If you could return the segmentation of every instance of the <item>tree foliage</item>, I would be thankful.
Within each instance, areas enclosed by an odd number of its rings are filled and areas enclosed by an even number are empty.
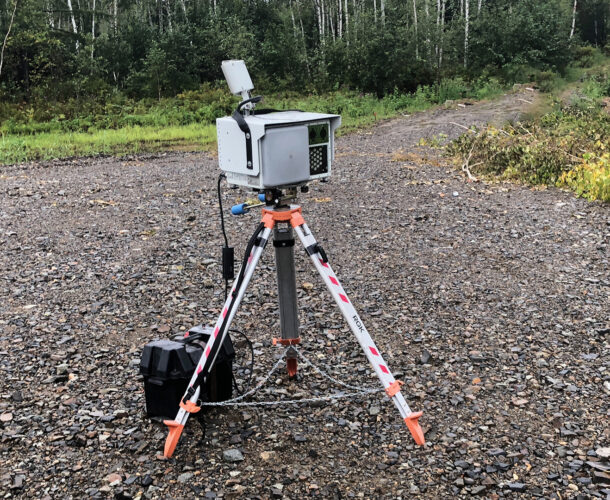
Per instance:
[[[230,58],[245,59],[259,88],[323,91],[344,86],[381,95],[395,90],[410,91],[448,76],[475,77],[485,73],[511,80],[532,69],[562,71],[581,39],[602,47],[607,41],[610,6],[606,0],[580,0],[573,12],[573,0],[419,0],[413,1],[378,0],[20,0],[11,32],[7,40],[0,77],[0,94],[14,100],[63,100],[71,98],[105,96],[118,92],[134,97],[159,98],[198,88],[202,83],[221,79],[220,61]],[[16,0],[0,0],[0,43],[7,32]],[[569,38],[573,14],[576,21],[576,38]]]

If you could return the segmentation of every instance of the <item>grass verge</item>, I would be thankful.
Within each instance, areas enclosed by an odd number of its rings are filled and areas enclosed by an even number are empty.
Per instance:
[[[58,103],[56,111],[31,107],[12,107],[5,104],[0,116],[9,116],[0,125],[0,164],[10,164],[38,160],[102,154],[118,155],[166,150],[214,150],[216,141],[214,122],[216,117],[230,114],[236,103],[225,90],[207,85],[201,89],[160,101],[130,101],[119,97],[104,103]],[[339,91],[323,95],[310,95],[305,97],[292,93],[271,94],[260,107],[279,109],[301,109],[310,111],[341,114],[343,123],[339,133],[343,134],[370,126],[379,120],[395,117],[399,114],[426,110],[449,99],[475,98],[479,99],[495,97],[505,90],[496,80],[482,80],[472,83],[456,78],[444,81],[440,86],[421,86],[416,92],[407,94],[395,92],[380,99],[372,95],[346,91]]]

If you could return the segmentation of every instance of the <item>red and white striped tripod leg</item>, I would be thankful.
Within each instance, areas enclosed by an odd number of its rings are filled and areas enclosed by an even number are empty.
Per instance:
[[[215,344],[222,345],[257,265],[271,233],[272,228],[265,228],[260,237],[262,242],[254,247],[248,261],[241,286],[233,300],[236,283],[234,283],[216,323],[213,333],[196,367],[183,398],[188,394],[188,390],[196,381],[206,362],[206,361]],[[164,451],[164,456],[168,458],[172,456],[184,427],[190,414],[199,411],[197,404],[200,393],[200,385],[186,404],[182,403],[174,421],[167,420],[163,423],[169,427],[169,434],[166,440]],[[228,317],[223,334],[219,335],[221,327],[227,315]],[[230,306],[234,299],[234,305]]]
[[[328,262],[325,262],[317,247],[317,242],[306,224],[304,223],[294,229],[311,258],[314,265],[320,274],[334,299],[376,373],[388,395],[393,401],[405,422],[415,441],[418,445],[422,445],[426,442],[418,420],[422,412],[413,413],[399,390],[400,383],[396,381],[348,297]]]

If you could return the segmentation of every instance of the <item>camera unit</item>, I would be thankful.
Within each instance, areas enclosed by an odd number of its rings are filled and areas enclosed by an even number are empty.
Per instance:
[[[256,103],[260,101],[260,97],[250,98],[251,81],[243,61],[224,61],[222,67],[231,91],[244,98],[233,115],[216,119],[219,166],[224,172],[229,183],[260,190],[302,185],[312,180],[330,177],[334,153],[334,135],[341,122],[341,117],[337,115],[297,111],[255,110]]]

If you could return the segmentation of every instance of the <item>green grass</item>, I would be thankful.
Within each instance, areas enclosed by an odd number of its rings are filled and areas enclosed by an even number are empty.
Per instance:
[[[131,101],[120,95],[101,103],[87,101],[37,105],[0,104],[0,116],[6,117],[0,124],[0,164],[10,164],[30,161],[103,154],[118,155],[166,150],[214,150],[216,146],[215,117],[229,114],[238,102],[223,89],[205,84],[201,89],[159,101],[153,100]],[[301,96],[295,93],[274,93],[267,98],[258,108],[295,109],[342,115],[340,135],[373,125],[376,121],[431,108],[449,99],[476,98],[489,98],[504,92],[502,87],[496,80],[482,80],[472,83],[456,78],[444,81],[440,86],[421,86],[413,93],[405,94],[397,91],[382,98],[350,91],[339,91],[322,95]]]
[[[215,127],[209,124],[205,125],[192,124],[181,126],[173,126],[161,128],[151,126],[145,127],[135,126],[118,129],[86,132],[55,132],[30,135],[4,135],[0,140],[0,164],[10,164],[36,160],[45,160],[78,156],[91,156],[100,154],[117,155],[179,149],[202,150],[210,150],[216,139]]]

